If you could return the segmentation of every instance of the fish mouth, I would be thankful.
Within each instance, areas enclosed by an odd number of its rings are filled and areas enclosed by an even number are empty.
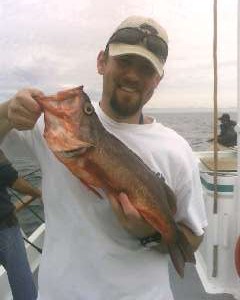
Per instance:
[[[57,150],[56,152],[61,156],[65,158],[71,158],[78,157],[86,153],[90,148],[94,147],[94,145],[90,143],[86,142],[78,141],[79,142],[74,144],[76,145],[72,145],[67,147],[62,147],[62,148]]]
[[[57,153],[66,158],[72,158],[80,156],[86,153],[86,151],[90,148],[88,147],[81,147],[79,148],[70,150],[60,151]]]

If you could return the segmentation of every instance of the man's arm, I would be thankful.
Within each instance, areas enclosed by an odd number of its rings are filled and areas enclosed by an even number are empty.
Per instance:
[[[180,229],[185,235],[188,241],[192,247],[193,250],[196,251],[200,245],[203,239],[204,235],[198,236],[197,236],[185,225],[181,223],[178,224]]]
[[[32,196],[25,195],[27,196],[22,197],[21,200],[16,200],[16,202],[14,202],[14,204],[16,212],[19,212],[17,211],[21,210],[27,206],[35,200],[37,198],[33,198]]]
[[[8,119],[8,109],[9,101],[2,104],[0,104],[0,140],[12,129],[12,125],[10,123]]]

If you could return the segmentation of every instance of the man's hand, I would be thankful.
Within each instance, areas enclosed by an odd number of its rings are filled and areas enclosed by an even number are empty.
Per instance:
[[[124,193],[120,193],[117,198],[113,194],[108,194],[108,197],[112,206],[112,207],[118,218],[123,227],[133,235],[136,237],[141,238],[152,235],[156,233],[156,230],[144,220],[144,219],[134,207],[129,200],[128,196]]]
[[[141,238],[147,237],[155,234],[156,230],[152,226],[148,224],[145,220],[134,207],[129,200],[128,196],[124,193],[120,193],[117,197],[109,193],[108,196],[113,209],[123,227],[130,233],[136,237]],[[181,223],[179,223],[179,228],[185,235],[192,247],[195,252],[202,241],[203,236],[196,236],[188,227]],[[160,244],[154,248],[158,250],[163,253],[167,253],[167,246],[163,240],[162,240]]]
[[[25,130],[32,129],[34,126],[41,113],[41,108],[34,98],[35,97],[43,96],[44,94],[40,91],[36,89],[23,89],[18,92],[13,98],[9,100],[8,105],[7,117],[10,124],[13,128],[20,130]]]

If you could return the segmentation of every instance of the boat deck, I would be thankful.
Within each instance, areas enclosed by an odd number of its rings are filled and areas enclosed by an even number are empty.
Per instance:
[[[235,299],[232,295],[226,294],[210,294],[206,293],[203,287],[197,272],[194,266],[190,264],[188,264],[185,268],[185,274],[184,279],[179,278],[179,277],[174,270],[171,264],[169,267],[170,271],[170,280],[175,300],[235,300]]]
[[[173,292],[174,298],[176,300],[235,300],[235,299],[232,295],[226,294],[209,294],[205,292],[194,266],[189,264],[185,268],[185,275],[184,279],[180,279],[173,268],[171,264],[169,267],[170,275],[170,280]],[[37,272],[34,276],[36,285],[37,285]]]

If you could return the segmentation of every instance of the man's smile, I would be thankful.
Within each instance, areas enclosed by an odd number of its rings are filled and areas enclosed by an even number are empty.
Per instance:
[[[118,87],[119,89],[125,92],[130,93],[134,93],[139,92],[138,89],[138,88],[132,86],[126,85],[122,84],[124,85],[119,84]]]

